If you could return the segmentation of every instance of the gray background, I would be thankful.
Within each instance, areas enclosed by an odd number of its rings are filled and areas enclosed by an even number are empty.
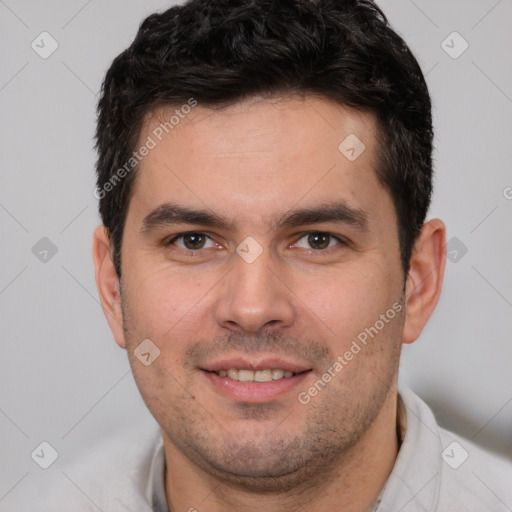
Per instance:
[[[171,4],[160,0],[54,1],[0,0],[0,121],[1,125],[0,222],[1,229],[0,264],[1,355],[0,360],[0,510],[13,510],[24,500],[30,499],[31,486],[43,477],[60,485],[64,477],[60,468],[92,443],[138,418],[149,417],[132,379],[125,352],[115,345],[96,296],[90,247],[92,231],[99,220],[93,195],[95,154],[92,149],[97,91],[112,59],[130,43],[142,18]],[[433,407],[441,424],[486,447],[512,459],[512,235],[512,153],[512,74],[510,65],[512,0],[381,0],[380,5],[416,55],[425,73],[433,99],[436,136],[436,190],[429,217],[441,217],[447,224],[452,261],[448,261],[444,288],[439,306],[419,341],[404,349],[400,376]],[[43,440],[49,442],[60,456],[48,470],[40,469],[30,455]],[[31,48],[33,40],[46,52],[51,42],[38,36],[45,30],[58,42],[58,49],[45,60]],[[51,240],[58,252],[45,254],[43,236]],[[470,46],[463,54],[453,58],[463,47],[456,30]]]

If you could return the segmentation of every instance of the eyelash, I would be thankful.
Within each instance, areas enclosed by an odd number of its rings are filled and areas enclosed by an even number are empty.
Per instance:
[[[323,231],[308,231],[299,234],[299,236],[296,241],[293,245],[297,244],[299,240],[310,234],[319,234],[328,235],[332,239],[336,240],[338,243],[336,246],[325,249],[309,249],[310,252],[321,254],[320,253],[324,254],[339,246],[348,246],[348,242],[342,238],[329,232]],[[213,241],[213,240],[207,233],[199,231],[188,231],[176,235],[169,240],[164,243],[165,246],[168,247],[174,244],[178,239],[182,238],[187,235],[200,235],[205,237]],[[181,251],[188,253],[200,252],[203,248],[195,249],[184,249],[180,247],[176,247]]]

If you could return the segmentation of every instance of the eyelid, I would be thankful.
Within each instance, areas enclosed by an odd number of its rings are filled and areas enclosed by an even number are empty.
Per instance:
[[[316,233],[327,235],[335,240],[339,243],[337,245],[347,246],[350,243],[345,238],[327,231],[315,230],[310,230],[299,233],[297,239],[290,245],[292,246],[296,245],[298,241],[308,235]],[[213,239],[209,234],[203,231],[198,231],[190,230],[192,231],[187,231],[176,234],[166,241],[164,241],[164,246],[171,246],[178,239],[190,234],[196,234],[204,236],[219,246],[220,244]],[[326,252],[337,247],[335,246],[324,249],[308,249],[315,253],[319,253]],[[182,248],[177,246],[178,249],[189,252],[199,252],[205,248],[195,249],[197,250]]]
[[[292,246],[296,245],[298,241],[302,239],[304,236],[317,233],[327,235],[335,240],[339,243],[337,245],[346,246],[350,245],[349,244],[348,240],[338,235],[332,233],[328,231],[316,230],[310,230],[299,234]],[[315,253],[319,253],[326,252],[330,250],[335,248],[337,246],[333,246],[326,249],[308,249]]]
[[[171,238],[164,241],[164,245],[167,246],[173,245],[176,240],[183,237],[187,235],[194,234],[201,235],[207,238],[219,246],[218,242],[215,242],[212,237],[205,232],[192,230],[191,231],[187,231],[176,234],[171,237]],[[204,248],[197,249],[195,250],[178,247],[178,249],[185,251],[192,252],[198,252]]]

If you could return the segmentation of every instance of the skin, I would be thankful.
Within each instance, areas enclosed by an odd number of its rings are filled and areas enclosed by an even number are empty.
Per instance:
[[[141,162],[127,214],[122,247],[122,278],[120,284],[111,259],[112,249],[105,227],[99,226],[94,233],[93,251],[98,289],[103,307],[117,344],[126,349],[139,390],[162,430],[167,468],[165,485],[170,510],[247,511],[337,510],[362,511],[370,509],[390,474],[397,454],[396,422],[398,365],[401,345],[417,339],[439,300],[445,265],[445,225],[437,218],[425,223],[415,245],[406,282],[400,263],[396,215],[390,194],[376,179],[378,129],[372,115],[349,109],[317,96],[254,98],[216,111],[197,105]],[[201,369],[210,361],[241,354],[255,363],[267,356],[292,358],[311,369],[297,387],[274,400],[252,403],[228,398],[212,386]],[[331,221],[279,228],[274,221],[290,210],[341,201],[366,213],[367,230]],[[166,202],[217,213],[233,223],[230,229],[194,224],[162,224],[144,233],[143,220],[154,209]],[[296,399],[299,392],[308,390],[349,348],[359,334],[374,323],[396,303],[404,307],[306,405]],[[357,160],[349,161],[337,147],[352,132],[367,146]],[[142,365],[133,353],[143,339],[149,339],[160,349],[160,356],[149,366]],[[264,251],[249,264],[235,250],[250,235]],[[141,144],[168,114],[163,110],[148,116],[140,133]],[[166,245],[176,235],[198,231],[211,237],[187,242],[182,238]],[[344,245],[329,236],[311,244],[307,235],[312,232],[329,233],[346,241]]]

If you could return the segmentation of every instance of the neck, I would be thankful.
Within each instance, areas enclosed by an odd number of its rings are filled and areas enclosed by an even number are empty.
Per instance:
[[[397,392],[390,392],[382,409],[374,422],[353,447],[340,456],[336,462],[314,481],[303,484],[288,492],[260,494],[235,487],[205,472],[181,453],[167,436],[163,436],[167,469],[165,480],[166,494],[170,512],[184,511],[197,512],[219,512],[227,510],[234,512],[243,512],[264,510],[270,512],[291,512],[303,508],[311,512],[320,512],[334,510],[342,510],[346,512],[359,512],[368,511],[374,503],[385,484],[392,470],[398,450],[396,419],[397,415]]]

